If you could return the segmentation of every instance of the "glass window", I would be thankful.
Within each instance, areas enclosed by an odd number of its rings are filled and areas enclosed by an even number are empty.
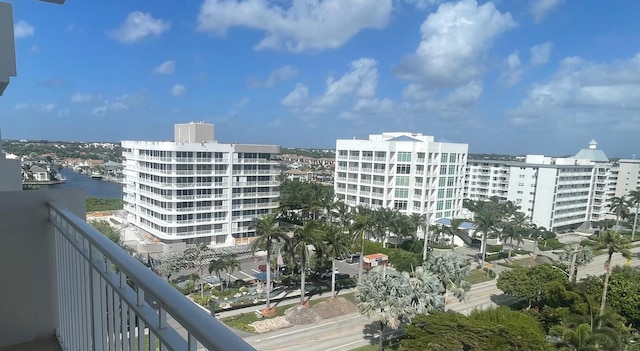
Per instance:
[[[451,209],[452,207],[452,200],[446,200],[445,203],[445,209]]]
[[[448,198],[452,198],[453,196],[453,189],[447,189],[446,192],[446,197]]]
[[[411,152],[398,152],[397,159],[398,162],[411,162]]]
[[[397,165],[396,168],[396,173],[399,174],[410,174],[411,170],[411,166],[409,165]]]
[[[446,185],[446,177],[440,177],[439,182],[439,186],[441,186],[441,187]]]
[[[439,189],[438,192],[438,198],[444,198],[445,193],[445,189]]]
[[[440,211],[441,210],[443,209],[444,205],[444,201],[440,200],[441,201],[437,201],[436,206],[436,210]]]
[[[442,153],[441,156],[441,163],[446,163],[448,159],[448,154],[446,153]]]
[[[401,210],[405,210],[407,209],[407,205],[408,201],[404,200],[397,200],[395,201],[394,202],[394,209]]]
[[[395,189],[395,197],[398,198],[408,198],[408,189],[405,189],[401,188],[399,189]]]
[[[452,163],[456,163],[456,154],[452,153],[449,156],[449,162]]]
[[[455,177],[448,177],[447,182],[447,186],[454,186],[455,181]]]
[[[449,168],[448,174],[452,175],[456,174],[456,172],[457,166],[453,165],[450,165]]]
[[[447,173],[447,166],[445,165],[441,165],[440,168],[440,174],[442,175],[446,175]]]
[[[396,179],[396,185],[399,186],[409,186],[410,178],[411,177],[405,176],[397,176]]]

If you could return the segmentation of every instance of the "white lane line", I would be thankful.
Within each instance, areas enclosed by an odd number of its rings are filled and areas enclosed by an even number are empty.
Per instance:
[[[239,280],[240,279],[231,274],[227,273],[226,273],[229,277],[235,280]]]
[[[255,273],[262,273],[258,270],[256,270],[252,268],[251,270]]]
[[[255,277],[246,273],[242,271],[239,271],[239,273],[243,274],[248,277],[252,279],[255,279]]]
[[[344,347],[349,346],[354,344],[363,343],[368,343],[368,341],[364,340],[359,340],[352,342],[348,343],[332,348],[325,350],[328,351],[332,351],[336,350],[341,349]]]
[[[255,342],[259,342],[259,341],[272,339],[301,332],[308,330],[322,327],[328,325],[339,323],[347,320],[359,318],[362,316],[360,315],[356,315],[348,318],[338,320],[322,324],[314,325],[309,327],[296,330],[276,335],[268,337],[261,339],[255,340]]]

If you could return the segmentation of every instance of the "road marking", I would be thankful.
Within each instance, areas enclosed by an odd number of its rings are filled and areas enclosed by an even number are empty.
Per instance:
[[[261,272],[252,268],[251,270],[255,273],[261,273]]]
[[[255,279],[255,277],[246,273],[242,271],[239,271],[239,273],[243,274],[248,277],[252,279]]]
[[[327,351],[331,351],[340,349],[344,347],[359,343],[368,343],[368,341],[366,340],[359,340],[352,342],[348,343],[332,348],[325,350]]]
[[[229,277],[235,280],[239,280],[240,279],[236,277],[231,274],[227,273],[226,273]]]
[[[359,318],[362,316],[359,313],[358,315],[352,316],[351,317],[338,320],[321,324],[316,325],[288,332],[260,339],[255,340],[255,342],[272,339],[284,336],[289,335],[308,330],[322,327],[328,325],[339,323],[344,321]]]

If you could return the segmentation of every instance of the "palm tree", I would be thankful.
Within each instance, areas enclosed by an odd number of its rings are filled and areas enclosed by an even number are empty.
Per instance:
[[[469,273],[470,269],[470,265],[463,259],[451,252],[433,252],[423,264],[424,268],[435,275],[439,280],[442,287],[442,291],[447,295],[450,293],[459,300],[463,300],[472,285],[465,279]]]
[[[333,219],[341,228],[345,229],[351,224],[352,216],[351,208],[342,201],[337,201],[333,207],[330,213]]]
[[[183,256],[188,260],[192,260],[195,266],[199,273],[201,297],[204,297],[204,285],[203,280],[204,270],[206,263],[208,257],[212,250],[207,243],[200,243],[189,247],[183,252]]]
[[[640,189],[635,189],[637,190],[633,190],[628,194],[630,203],[635,206],[634,221],[632,230],[631,241],[634,241],[635,237],[636,228],[637,226],[638,214],[640,210]]]
[[[326,224],[322,227],[323,235],[323,239],[327,245],[325,253],[328,255],[332,262],[331,296],[333,298],[335,298],[335,284],[336,262],[336,258],[349,253],[350,244],[349,241],[348,233],[346,233],[340,228],[336,226],[328,224]]]
[[[620,219],[628,213],[630,202],[624,197],[626,196],[616,197],[614,196],[608,200],[609,204],[609,209],[616,214],[616,230],[620,230]]]
[[[454,251],[455,247],[454,238],[460,234],[464,232],[464,230],[460,228],[460,227],[464,221],[464,219],[458,218],[453,218],[450,223],[450,225],[442,225],[441,228],[441,233],[445,234],[450,236],[451,240],[451,250]]]
[[[399,244],[403,239],[407,237],[412,236],[413,233],[412,224],[408,216],[397,211],[393,211],[393,216],[391,221],[389,224],[393,231],[395,235],[395,248],[398,248]]]
[[[501,238],[504,241],[509,240],[509,244],[508,259],[510,262],[513,245],[513,241],[516,240],[516,249],[518,249],[520,244],[524,243],[523,239],[524,235],[530,227],[527,216],[523,213],[519,212],[515,212],[510,218],[509,220],[503,227]]]
[[[559,253],[559,260],[567,264],[569,276],[568,274],[569,281],[575,282],[577,278],[578,267],[583,266],[587,264],[593,260],[593,253],[591,247],[582,245],[578,243],[573,243],[575,244],[566,245],[561,253]]]
[[[482,240],[481,257],[483,264],[486,260],[487,236],[491,234],[495,233],[501,221],[502,213],[498,202],[490,201],[491,202],[480,201],[472,202],[470,201],[466,203],[469,209],[473,211],[474,215],[473,223],[476,227],[476,231],[479,231],[482,235]]]
[[[396,216],[397,210],[393,210],[388,208],[378,208],[374,213],[374,218],[376,235],[376,239],[381,241],[383,248],[386,247],[388,232],[390,228],[394,218]]]
[[[383,350],[384,328],[388,326],[394,329],[399,328],[403,321],[407,321],[418,313],[427,313],[433,310],[442,310],[443,305],[441,294],[441,287],[437,279],[429,272],[421,271],[414,275],[413,281],[407,273],[399,272],[394,269],[383,266],[379,266],[372,269],[364,278],[363,282],[357,286],[356,296],[359,302],[357,306],[360,313],[369,317],[377,317],[379,325],[379,350]]]
[[[293,233],[293,237],[285,243],[285,252],[291,256],[291,259],[299,264],[301,277],[300,284],[301,297],[300,304],[304,305],[306,300],[305,293],[306,293],[305,286],[308,267],[310,260],[309,245],[313,245],[317,251],[327,252],[323,247],[325,245],[322,241],[322,232],[320,231],[319,222],[315,221],[308,221],[301,227],[296,228]]]
[[[428,219],[426,214],[412,213],[409,218],[411,223],[412,227],[415,231],[414,237],[416,238],[415,241],[418,242],[418,233],[421,229],[423,233],[423,260],[426,260],[426,255],[428,251],[428,239],[429,241],[428,232],[429,224],[427,223]]]
[[[360,246],[360,256],[358,272],[358,283],[362,283],[363,268],[364,246],[366,235],[372,230],[375,225],[373,211],[363,206],[359,206],[354,216],[350,229],[353,244]]]
[[[271,256],[274,244],[277,242],[286,242],[289,238],[285,232],[278,226],[277,214],[273,213],[262,217],[254,219],[250,228],[255,229],[256,237],[252,243],[252,252],[254,252],[260,248],[265,249],[267,254],[266,261],[266,310],[270,309],[271,272]]]
[[[603,249],[607,250],[608,258],[605,264],[605,277],[603,286],[603,290],[600,309],[600,315],[601,317],[604,313],[607,295],[608,285],[612,270],[612,266],[611,262],[612,256],[616,253],[620,253],[625,258],[631,260],[631,254],[629,241],[616,232],[606,232],[598,238],[596,249]]]
[[[222,286],[221,272],[225,271],[227,267],[227,263],[225,259],[223,258],[215,258],[217,259],[212,259],[209,263],[208,269],[209,273],[215,272],[218,277],[221,284]]]
[[[239,270],[241,269],[241,265],[239,260],[237,254],[230,254],[225,257],[226,268],[228,271],[228,285],[231,285],[230,279],[235,270]]]

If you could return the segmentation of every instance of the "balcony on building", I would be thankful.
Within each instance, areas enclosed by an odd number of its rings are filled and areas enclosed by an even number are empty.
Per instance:
[[[28,191],[0,191],[0,282],[0,350],[254,350],[207,311],[189,300],[164,280],[120,247],[85,222],[85,196],[80,190],[50,190]]]

